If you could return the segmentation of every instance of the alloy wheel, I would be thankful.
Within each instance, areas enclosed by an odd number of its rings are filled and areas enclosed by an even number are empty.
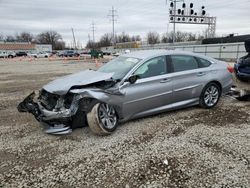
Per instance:
[[[204,101],[206,105],[210,107],[215,105],[217,102],[219,98],[220,93],[218,88],[213,85],[212,85],[206,89],[204,96]]]
[[[112,129],[116,126],[117,122],[117,117],[114,107],[111,106],[107,104],[101,103],[103,104],[100,104],[98,111],[98,116],[100,120],[104,127],[108,129]]]

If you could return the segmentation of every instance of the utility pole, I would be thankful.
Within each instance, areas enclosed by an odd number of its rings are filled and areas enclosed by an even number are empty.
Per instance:
[[[88,41],[89,43],[91,39],[90,38],[90,34],[88,34]]]
[[[71,28],[72,30],[73,39],[74,43],[74,49],[76,49],[76,42],[73,28]]]
[[[115,10],[113,6],[112,7],[111,11],[110,9],[110,14],[107,16],[111,17],[112,25],[112,42],[114,46],[116,42],[115,39],[115,28],[114,24],[115,26],[115,21],[118,21],[116,19],[118,15],[117,16],[117,11]]]
[[[91,27],[93,39],[94,44],[95,42],[95,30],[96,32],[95,28],[95,24],[96,23],[92,22]]]

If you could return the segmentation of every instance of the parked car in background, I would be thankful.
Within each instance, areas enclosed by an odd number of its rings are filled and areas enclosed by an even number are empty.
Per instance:
[[[90,55],[90,51],[89,50],[85,50],[85,51],[80,52],[80,56],[83,57],[87,55]]]
[[[250,81],[250,55],[248,55],[244,57],[239,59],[238,60],[234,66],[236,77],[241,81],[246,82]]]
[[[16,53],[12,51],[0,51],[0,58],[12,58],[16,57]]]
[[[81,55],[77,52],[72,50],[69,50],[65,51],[61,53],[60,52],[58,56],[61,57],[77,57]]]
[[[16,52],[16,56],[19,57],[24,56],[25,57],[29,55],[27,53],[23,51],[18,51],[20,52]]]
[[[37,53],[33,52],[29,53],[27,53],[28,58],[29,57],[32,57],[37,58]]]
[[[55,54],[59,57],[63,57],[64,51],[60,51]]]
[[[240,58],[239,58],[234,66],[235,72],[236,77],[241,81],[246,82],[250,81],[250,39],[247,39],[245,42],[245,47],[247,54],[247,55]]]
[[[46,58],[50,57],[50,54],[46,52],[39,52],[37,53],[28,53],[29,58],[30,57],[39,58]]]
[[[117,57],[121,55],[121,53],[116,52],[112,54],[114,57]]]
[[[217,104],[222,94],[228,93],[232,85],[232,75],[228,65],[224,62],[220,61],[201,55],[188,52],[160,50],[145,50],[121,55],[107,63],[96,71],[92,70],[87,70],[57,79],[44,86],[36,97],[34,92],[27,97],[18,106],[18,111],[32,113],[39,122],[49,127],[45,132],[53,134],[63,134],[71,132],[72,129],[89,125],[90,129],[95,133],[101,135],[111,134],[117,127],[120,122],[142,117],[166,111],[198,105],[204,108],[212,108]]]

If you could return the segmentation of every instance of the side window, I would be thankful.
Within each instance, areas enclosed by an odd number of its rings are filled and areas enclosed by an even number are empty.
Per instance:
[[[165,56],[161,56],[152,59],[146,62],[137,69],[134,74],[139,76],[139,80],[141,78],[146,78],[155,76],[162,75],[167,73],[166,62],[166,58]]]
[[[207,60],[200,58],[196,57],[199,62],[199,66],[200,68],[209,67],[211,64],[211,62]]]
[[[183,55],[173,55],[171,56],[172,62],[173,73],[174,72],[178,72],[182,71],[191,70],[199,68],[199,65],[195,58],[193,56]]]

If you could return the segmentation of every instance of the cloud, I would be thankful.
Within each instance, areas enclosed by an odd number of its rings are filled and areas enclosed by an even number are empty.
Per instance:
[[[108,17],[109,11],[113,5],[117,11],[118,17],[115,26],[116,33],[120,33],[124,31],[130,34],[140,34],[143,38],[148,31],[156,31],[160,33],[166,32],[168,28],[172,31],[172,24],[168,24],[168,9],[165,0],[158,0],[154,1],[150,0],[111,0],[107,1],[97,0],[88,1],[74,0],[69,1],[63,0],[0,0],[0,33],[6,34],[14,34],[18,32],[27,31],[36,34],[46,30],[55,30],[59,32],[68,43],[72,40],[71,28],[74,28],[77,40],[86,43],[88,39],[88,34],[91,34],[91,27],[90,25],[93,20],[96,24],[96,30],[95,34],[97,39],[103,34],[112,31],[111,23]],[[217,16],[217,35],[232,33],[245,34],[250,34],[250,28],[249,24],[250,12],[249,10],[250,4],[249,0],[219,0],[193,0],[196,9],[204,5],[211,16]],[[206,26],[194,25],[177,25],[177,30],[201,33],[205,30]],[[181,6],[180,2],[177,6]]]

